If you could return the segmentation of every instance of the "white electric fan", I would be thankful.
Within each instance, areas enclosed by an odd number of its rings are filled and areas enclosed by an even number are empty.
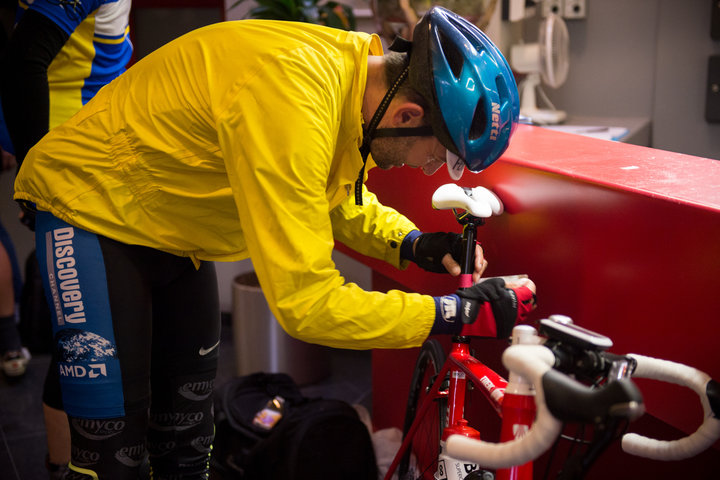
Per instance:
[[[541,82],[552,88],[557,88],[565,82],[569,68],[569,36],[566,24],[561,17],[550,12],[540,23],[538,43],[514,45],[511,50],[511,65],[516,72],[526,74],[526,78],[521,82],[519,87],[521,98],[520,114],[530,119],[533,123],[545,125],[562,123],[566,117],[566,113],[554,107],[541,87]],[[547,108],[538,108],[537,93],[541,96]]]

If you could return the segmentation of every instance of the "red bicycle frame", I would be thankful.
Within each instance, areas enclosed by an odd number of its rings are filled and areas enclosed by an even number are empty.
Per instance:
[[[509,382],[471,355],[469,347],[470,336],[454,336],[450,352],[427,395],[423,400],[390,467],[385,479],[390,480],[411,444],[423,419],[438,399],[445,398],[447,402],[447,424],[442,428],[441,445],[451,434],[459,434],[474,438],[480,438],[480,432],[470,426],[464,417],[467,382],[469,381],[483,393],[502,420],[501,441],[505,442],[521,436],[529,430],[535,417],[535,406],[532,389],[519,377],[511,373]],[[474,268],[477,228],[484,224],[484,219],[453,209],[456,218],[463,227],[463,260],[461,265],[460,288],[467,288],[473,285],[472,274]],[[457,463],[452,471],[436,472],[435,479],[462,480],[468,472],[481,468],[476,465],[447,457],[442,449],[438,463],[440,469],[444,463]],[[532,480],[532,461],[524,465],[496,471],[497,480]],[[448,390],[442,390],[447,378]],[[514,338],[513,342],[522,342],[521,338]]]
[[[443,442],[452,434],[459,434],[474,438],[480,438],[480,432],[467,425],[467,421],[464,417],[465,403],[465,394],[468,380],[477,387],[502,419],[501,442],[509,441],[528,431],[535,417],[535,407],[532,395],[521,388],[515,388],[493,370],[475,358],[470,354],[468,337],[455,337],[448,357],[433,384],[428,395],[423,401],[416,414],[415,420],[406,435],[384,479],[389,480],[395,472],[401,459],[409,447],[422,419],[435,404],[436,399],[447,398],[447,425],[443,431],[442,438]],[[497,471],[496,476],[497,480],[532,480],[532,462],[527,464]],[[449,378],[448,390],[443,390],[442,385]]]

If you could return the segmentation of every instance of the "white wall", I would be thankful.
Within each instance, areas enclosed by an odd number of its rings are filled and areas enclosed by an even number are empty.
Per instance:
[[[656,83],[654,91],[653,133],[653,146],[663,149],[720,159],[720,123],[708,124],[704,118],[707,83],[708,56],[720,53],[720,41],[710,39],[710,2],[705,0],[691,0],[684,2],[661,0],[658,23],[658,50],[655,73]]]
[[[720,42],[710,39],[710,3],[706,0],[587,0],[587,19],[567,21],[571,45],[570,71],[567,83],[555,91],[546,90],[557,107],[575,115],[604,116],[646,117],[652,120],[652,147],[699,156],[720,159],[720,124],[707,124],[704,118],[708,55],[720,53]]]

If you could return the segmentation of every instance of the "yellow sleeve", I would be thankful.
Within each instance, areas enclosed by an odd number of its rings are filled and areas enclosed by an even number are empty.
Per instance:
[[[377,200],[376,196],[363,185],[363,206],[356,206],[354,196],[350,196],[331,212],[331,217],[335,238],[354,250],[365,255],[382,260],[398,268],[403,269],[407,268],[409,261],[400,258],[400,247],[404,238],[410,231],[419,229],[410,220],[392,208],[384,206]]]
[[[333,227],[325,190],[335,147],[343,93],[342,78],[330,60],[307,52],[296,52],[292,58],[270,59],[252,79],[240,85],[225,111],[218,119],[219,140],[247,246],[269,306],[285,330],[291,335],[310,342],[341,348],[400,348],[420,345],[429,333],[434,317],[434,301],[430,296],[393,291],[388,293],[368,292],[344,280],[336,269],[331,257],[334,244]]]

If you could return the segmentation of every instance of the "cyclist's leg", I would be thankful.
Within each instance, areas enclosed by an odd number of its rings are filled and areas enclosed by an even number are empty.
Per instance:
[[[109,270],[120,271],[128,260],[136,266],[138,277],[131,281],[109,282],[115,318],[124,318],[128,314],[146,319],[142,324],[116,322],[116,336],[123,347],[121,358],[144,358],[144,352],[151,351],[151,364],[141,363],[123,364],[123,372],[132,372],[123,376],[126,393],[125,403],[128,411],[146,413],[148,395],[144,389],[149,383],[151,391],[150,424],[147,434],[147,443],[154,479],[173,478],[207,478],[210,447],[213,439],[212,390],[217,364],[217,348],[211,348],[219,341],[220,321],[217,287],[214,264],[204,261],[197,270],[191,260],[144,247],[129,246],[101,237],[101,243]],[[148,284],[139,291],[132,286],[136,283]],[[142,379],[143,385],[133,383],[129,377]],[[140,335],[144,342],[132,343]],[[151,347],[143,340],[153,338]],[[143,351],[134,351],[135,345],[140,345]],[[132,295],[141,295],[137,300]]]
[[[131,246],[106,252],[103,238],[67,224],[49,214],[40,212],[36,224],[37,253],[52,315],[62,393],[62,402],[70,421],[72,449],[70,479],[136,479],[145,452],[144,445],[149,399],[149,374],[151,309],[149,283],[144,280]]]
[[[204,479],[209,473],[209,456],[214,434],[212,403],[212,393],[217,365],[220,330],[220,319],[217,286],[214,264],[204,261],[197,270],[189,260],[185,259],[184,270],[168,284],[154,289],[153,303],[154,307],[152,371],[152,397],[148,438],[148,447],[154,477],[159,479],[172,478]]]

